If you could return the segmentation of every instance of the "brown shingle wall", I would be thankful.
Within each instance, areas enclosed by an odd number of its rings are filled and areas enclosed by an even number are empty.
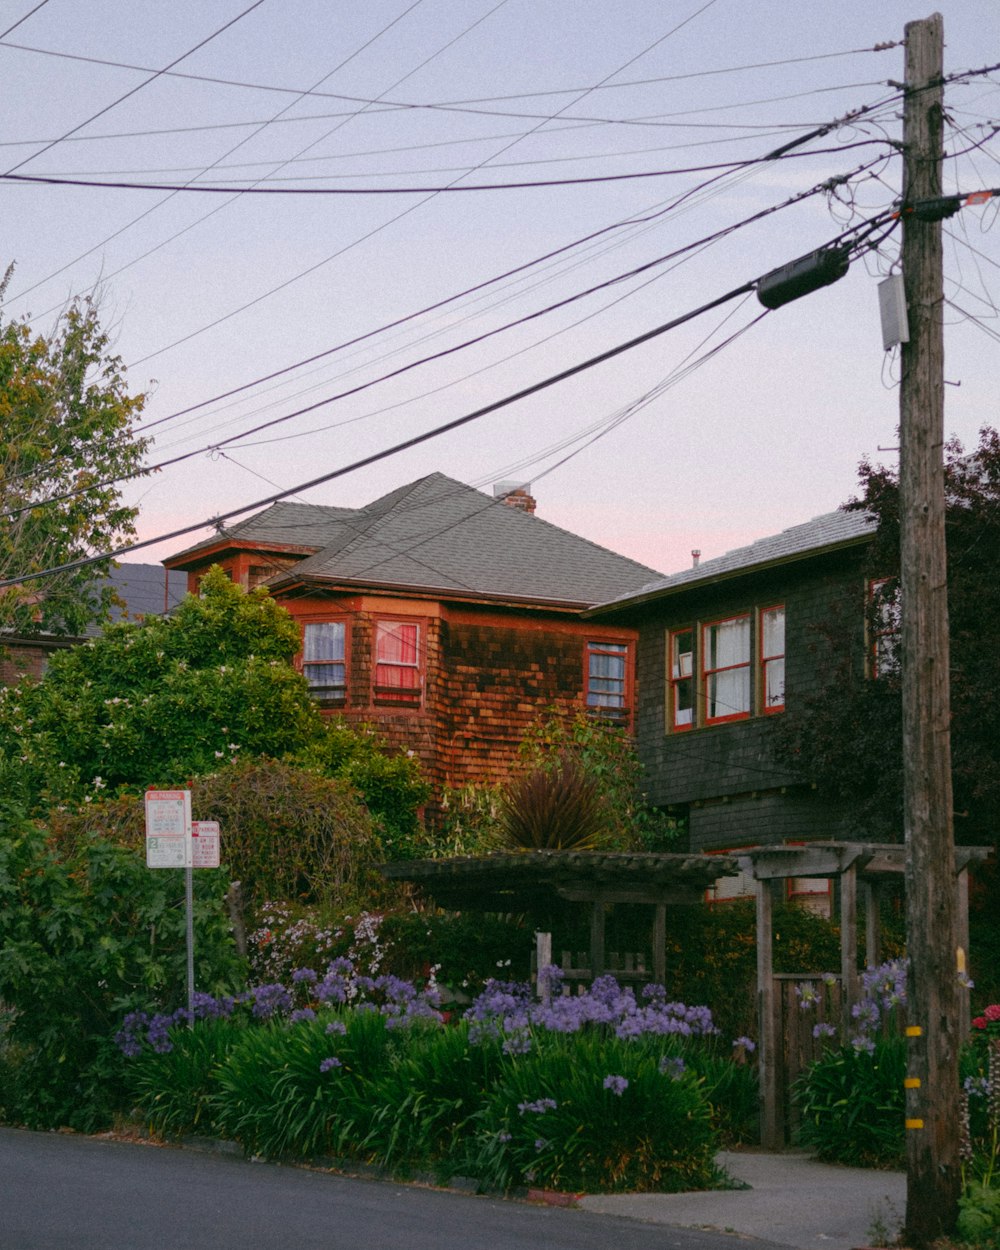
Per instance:
[[[28,644],[8,643],[0,645],[0,686],[14,685],[26,676],[34,680],[39,680],[44,673],[52,648]]]

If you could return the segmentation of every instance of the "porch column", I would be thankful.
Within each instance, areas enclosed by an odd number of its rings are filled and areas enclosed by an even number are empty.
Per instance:
[[[592,901],[591,910],[590,960],[592,979],[603,975],[605,967],[605,916],[604,903],[602,897],[597,897]]]
[[[654,915],[652,933],[652,974],[654,983],[665,986],[666,976],[666,905],[658,902],[654,907]]]
[[[756,880],[756,928],[758,1027],[759,1035],[758,1058],[761,1146],[776,1151],[784,1146],[784,1131],[782,1109],[779,1105],[779,1023],[776,1015],[781,1003],[776,994],[773,972],[773,917],[771,881]]]

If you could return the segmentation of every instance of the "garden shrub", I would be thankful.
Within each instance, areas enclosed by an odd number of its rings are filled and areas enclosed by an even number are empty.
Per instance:
[[[0,1117],[35,1128],[70,1127],[86,1131],[105,1125],[124,1104],[122,1057],[112,1041],[123,1011],[153,1002],[174,1006],[186,995],[186,924],[184,870],[148,870],[143,858],[95,835],[83,839],[71,854],[62,855],[36,826],[14,818],[0,831],[0,998],[8,1010],[0,1060]],[[243,966],[235,955],[223,898],[228,882],[223,872],[194,873],[195,978],[198,986],[215,992],[227,988],[242,974]]]
[[[367,813],[350,784],[273,760],[244,758],[224,763],[215,773],[190,780],[193,818],[220,822],[221,859],[233,880],[239,880],[249,904],[275,898],[300,899],[351,904],[368,891],[374,880],[374,865],[382,859],[382,850]],[[54,838],[71,845],[92,830],[101,830],[134,851],[143,849],[145,833],[144,803],[141,796],[124,796],[104,802],[81,805],[72,810],[50,813],[49,822]]]
[[[292,763],[350,783],[361,796],[376,825],[386,860],[401,860],[417,856],[421,829],[420,811],[432,793],[412,752],[391,749],[383,737],[369,727],[353,728],[341,719],[331,717],[306,745],[289,759]]]
[[[843,1046],[831,1049],[807,1071],[797,1087],[796,1095],[801,1113],[800,1143],[815,1150],[821,1160],[859,1167],[901,1167],[905,1161],[905,1096],[903,1082],[906,1072],[905,1039],[895,1036],[874,1041],[872,1050]]]
[[[507,1057],[498,1085],[492,1090],[481,1118],[480,1139],[484,1157],[480,1173],[486,1184],[505,1189],[522,1182],[544,1187],[583,1192],[664,1191],[705,1188],[717,1177],[713,1159],[719,1143],[711,1122],[711,1110],[700,1080],[677,1065],[663,1065],[655,1048],[603,1034],[571,1035],[535,1031],[529,1053]]]
[[[526,1183],[599,1190],[701,1188],[719,1181],[713,1161],[720,1139],[711,1104],[712,1090],[699,1068],[698,1051],[714,1037],[709,1011],[668,1002],[655,988],[639,998],[607,977],[587,995],[536,1003],[523,984],[491,982],[463,1020],[444,1027],[429,998],[394,976],[359,977],[348,960],[339,959],[320,977],[309,969],[296,972],[290,985],[261,985],[220,1007],[229,1020],[199,1019],[189,1031],[183,1017],[131,1017],[119,1036],[138,1072],[131,1085],[147,1118],[173,1132],[209,1122],[253,1153],[275,1159],[331,1156],[379,1164],[401,1174],[430,1169],[443,1178],[458,1173],[477,1176],[482,1187],[508,1189]],[[189,1035],[207,1029],[213,1035],[199,1047]],[[715,1094],[728,1087],[717,1079]],[[199,1015],[213,1014],[203,1003]]]

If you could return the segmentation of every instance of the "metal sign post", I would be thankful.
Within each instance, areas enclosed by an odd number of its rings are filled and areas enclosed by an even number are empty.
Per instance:
[[[220,832],[218,822],[191,821],[191,792],[187,790],[149,790],[145,796],[146,836],[146,859],[148,868],[185,868],[186,945],[187,949],[187,1003],[193,1024],[194,982],[193,868],[218,868],[220,861]]]

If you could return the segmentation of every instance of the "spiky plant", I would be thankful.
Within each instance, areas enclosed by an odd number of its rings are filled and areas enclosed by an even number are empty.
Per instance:
[[[603,797],[598,781],[586,773],[577,760],[565,755],[557,768],[537,768],[524,774],[511,783],[502,796],[499,815],[499,841],[504,847],[528,850],[593,850],[608,829]]]

